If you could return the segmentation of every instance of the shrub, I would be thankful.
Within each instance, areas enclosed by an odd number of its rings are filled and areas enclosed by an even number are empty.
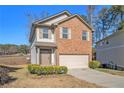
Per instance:
[[[0,66],[0,84],[4,84],[8,82],[9,81],[9,77],[8,74],[9,70],[6,68],[2,68],[4,67]]]
[[[66,74],[68,70],[67,67],[63,66],[42,66],[34,64],[29,64],[28,67],[28,71],[33,74],[42,75],[55,74]]]
[[[36,72],[36,70],[37,72],[40,67],[39,65],[35,64],[31,64],[29,65],[28,66],[28,71],[33,74],[37,73]]]
[[[98,68],[102,65],[101,64],[99,61],[94,60],[94,61],[89,62],[89,67],[93,69]]]

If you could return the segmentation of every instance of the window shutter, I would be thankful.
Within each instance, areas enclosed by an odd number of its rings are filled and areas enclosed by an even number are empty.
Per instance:
[[[42,29],[39,29],[39,38],[42,39],[43,37],[43,33]]]
[[[71,39],[71,29],[69,27],[68,32],[68,39]]]
[[[62,38],[62,27],[60,27],[60,38]]]
[[[51,39],[52,33],[50,29],[48,31],[48,38]]]
[[[87,40],[90,41],[90,36],[88,31],[87,34]]]

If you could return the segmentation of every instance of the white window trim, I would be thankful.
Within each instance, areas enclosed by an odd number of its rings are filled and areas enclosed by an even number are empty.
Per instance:
[[[43,37],[43,39],[49,39],[49,29],[47,28],[42,28],[43,33],[42,31]],[[47,34],[48,36],[48,38],[44,38],[44,34]],[[43,29],[47,29],[47,33],[43,31],[45,30]]]
[[[71,29],[69,27],[68,34],[68,39],[71,39]]]
[[[55,53],[54,49],[50,49],[52,50],[51,59],[51,64],[54,65],[55,65]]]
[[[87,40],[90,41],[90,34],[91,33],[87,32]]]
[[[62,36],[62,27],[60,27],[60,38],[64,38]]]
[[[51,35],[52,35],[50,40],[48,37],[48,39],[46,38],[41,38],[39,37],[41,29],[43,32],[43,29],[42,28],[38,28],[37,32],[37,36],[35,37],[37,37],[37,41],[42,42],[40,41],[45,42],[54,42],[55,41],[53,32]],[[51,31],[50,28],[49,31]]]
[[[90,41],[90,36],[89,32],[86,32],[85,30],[86,36],[86,40],[83,39],[83,33],[85,32],[82,32],[82,40],[85,41]]]
[[[67,32],[68,30],[68,38],[63,38],[63,27],[60,27],[60,38],[67,39],[71,39],[71,30],[72,29],[68,28]]]

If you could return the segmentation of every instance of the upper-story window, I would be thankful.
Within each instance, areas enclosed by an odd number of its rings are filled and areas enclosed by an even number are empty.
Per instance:
[[[62,30],[62,38],[68,39],[69,31],[68,33],[68,28],[63,27]]]
[[[69,39],[71,39],[71,29],[66,27],[60,27],[60,38]]]
[[[109,44],[109,41],[107,39],[106,44]]]
[[[43,39],[48,39],[48,35],[49,37],[48,32],[48,28],[43,28]]]
[[[99,45],[99,46],[103,46],[104,44],[104,42],[100,42]]]
[[[89,40],[89,32],[82,32],[82,40]]]

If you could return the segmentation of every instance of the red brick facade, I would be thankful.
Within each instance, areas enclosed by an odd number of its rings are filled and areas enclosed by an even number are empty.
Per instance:
[[[58,26],[55,30],[57,45],[58,48],[57,49],[58,53],[61,54],[85,54],[90,55],[90,60],[92,60],[92,33],[91,29],[90,29],[76,17],[73,18],[58,25]],[[60,38],[60,27],[66,27],[71,29],[71,39],[64,39]],[[82,32],[84,31],[88,31],[90,34],[90,40],[88,41],[82,40]]]

